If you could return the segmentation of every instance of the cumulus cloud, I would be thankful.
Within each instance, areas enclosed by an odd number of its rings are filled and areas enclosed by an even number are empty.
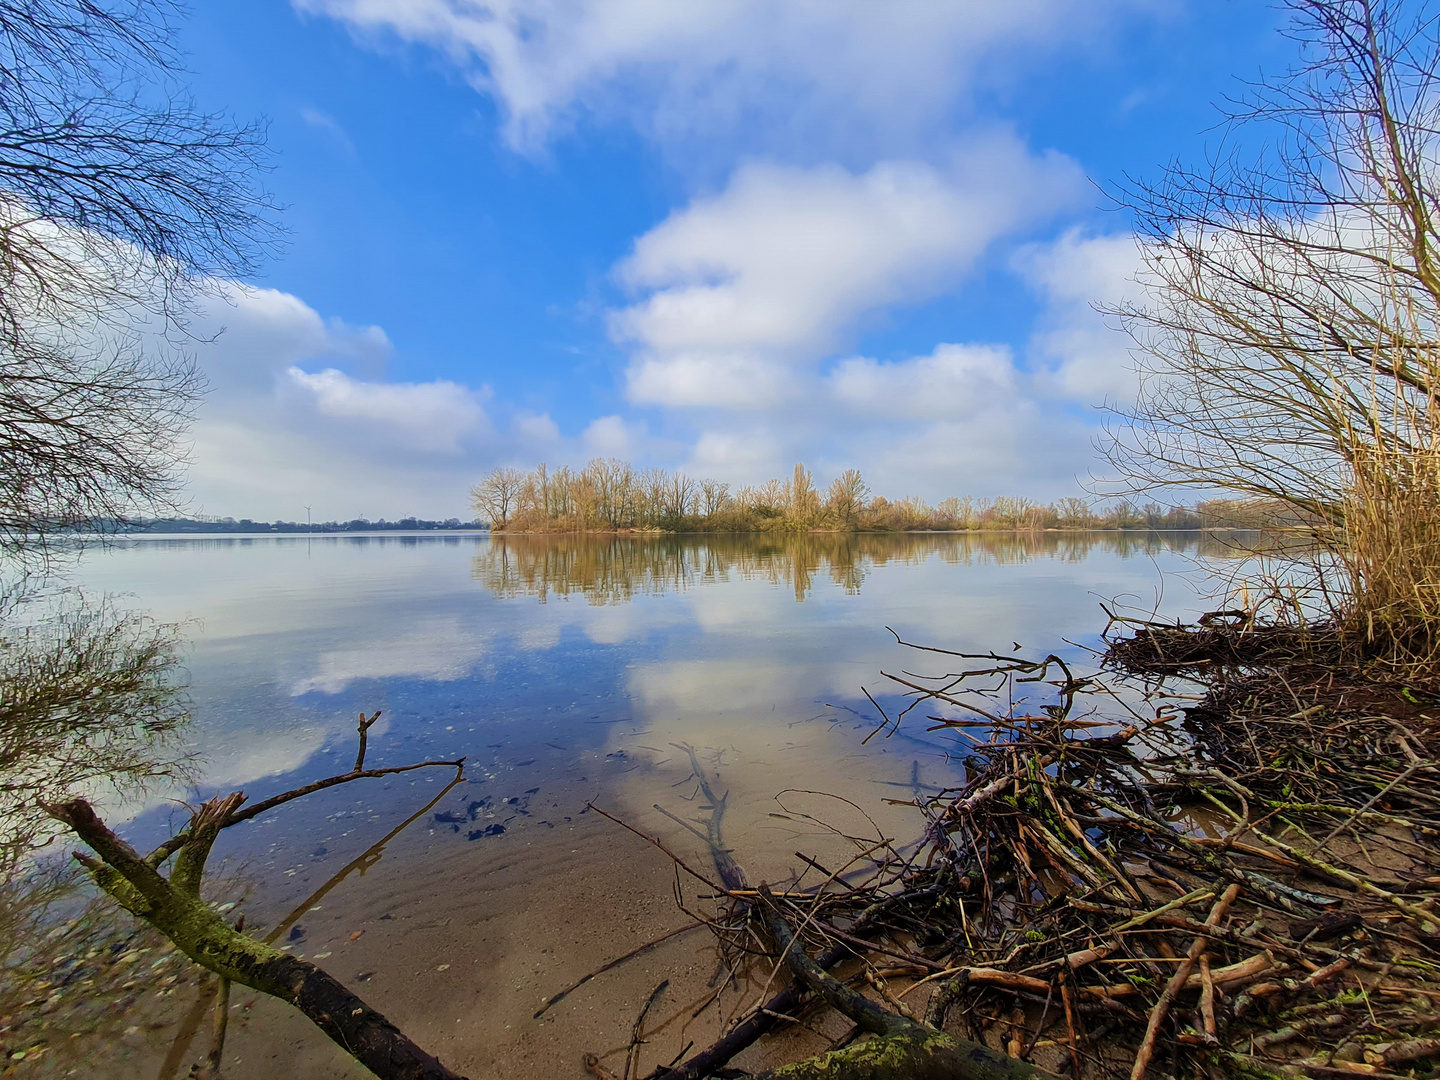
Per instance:
[[[608,457],[627,459],[634,457],[639,449],[639,443],[644,434],[643,427],[629,424],[620,415],[608,415],[592,421],[581,434],[581,444],[590,457]]]
[[[626,374],[628,396],[633,403],[693,408],[767,409],[797,395],[801,385],[771,358],[766,356],[695,351],[663,354],[644,353],[632,362]]]
[[[331,367],[312,375],[293,365],[284,372],[294,385],[314,395],[315,408],[321,415],[390,429],[398,442],[413,449],[455,454],[461,452],[460,437],[479,429],[484,419],[479,396],[468,388],[444,379],[422,384],[364,382]]]
[[[1059,155],[1033,155],[1009,132],[973,139],[941,168],[915,161],[883,162],[858,175],[833,165],[805,169],[766,163],[744,165],[720,194],[694,200],[638,239],[632,254],[615,269],[619,281],[642,298],[610,315],[611,335],[635,351],[627,377],[630,400],[644,404],[767,409],[800,387],[791,368],[816,365],[875,313],[895,305],[920,303],[952,288],[997,239],[1042,220],[1074,199],[1082,183],[1076,166]]]
[[[512,427],[513,434],[526,450],[544,453],[556,449],[561,441],[561,434],[558,426],[548,414],[536,414],[522,413],[515,418]]]
[[[579,113],[621,119],[662,140],[704,141],[742,132],[750,151],[808,144],[833,150],[855,141],[915,146],[935,130],[982,74],[995,75],[1019,54],[1033,54],[1101,32],[1120,14],[1161,10],[1164,0],[953,0],[895,0],[881,5],[865,0],[693,0],[660,4],[650,0],[292,0],[300,11],[335,17],[368,41],[395,41],[432,48],[476,88],[496,99],[506,119],[506,136],[516,147],[535,147]]]
[[[792,431],[785,439],[774,425],[753,422],[747,425],[739,425],[723,419],[701,432],[696,441],[687,468],[693,474],[721,478],[728,482],[745,483],[758,482],[781,471],[780,463],[791,455],[792,440],[799,432]]]
[[[851,358],[838,364],[828,377],[831,392],[837,401],[860,414],[895,419],[955,419],[1008,406],[1015,393],[1017,380],[1013,357],[1007,346],[942,344],[931,354],[885,365],[864,357]]]
[[[1060,46],[1077,56],[1124,18],[1162,13],[1172,0],[894,0],[687,0],[291,0],[298,11],[339,20],[367,45],[425,49],[497,103],[510,146],[532,153],[579,125],[632,124],[699,192],[639,237],[611,276],[627,295],[607,312],[606,329],[626,357],[622,389],[635,414],[601,416],[573,437],[543,412],[515,416],[501,436],[515,461],[599,455],[650,459],[738,483],[761,481],[799,457],[827,472],[860,465],[882,489],[930,495],[1065,489],[1090,455],[1085,405],[1133,392],[1124,343],[1088,305],[1125,297],[1134,255],[1127,238],[1078,232],[1013,251],[1092,199],[1075,161],[1037,150],[986,116],[993,92]],[[869,331],[919,305],[960,292],[973,272],[1008,265],[1042,302],[1035,330],[1003,345],[953,334],[899,359],[855,355]],[[333,399],[359,409],[353,366],[293,361],[317,411]],[[431,452],[447,439],[438,423]]]
[[[1010,132],[992,131],[953,148],[942,164],[885,160],[863,171],[750,162],[717,193],[696,198],[639,238],[614,275],[635,299],[609,314],[611,336],[630,353],[625,385],[632,404],[662,408],[695,424],[688,470],[741,483],[761,482],[799,458],[814,463],[823,476],[858,465],[878,489],[937,498],[956,493],[1054,492],[1069,490],[1090,448],[1086,425],[1065,414],[1070,400],[1112,374],[1102,361],[1104,324],[1085,325],[1086,302],[1124,276],[1118,245],[1074,234],[1057,243],[1027,247],[1010,262],[1045,300],[1045,332],[1020,359],[1007,344],[950,340],[920,355],[887,360],[843,354],[860,333],[896,311],[959,290],[979,262],[1073,203],[1083,186],[1073,161],[1032,152]]]
[[[443,517],[463,515],[478,463],[471,459],[495,448],[498,441],[484,409],[490,391],[443,380],[420,383],[391,383],[382,376],[393,347],[379,327],[356,327],[323,317],[297,297],[275,290],[219,283],[194,319],[196,360],[210,387],[191,434],[189,493],[196,512],[295,519],[310,502],[319,518],[410,513]]]
[[[950,495],[991,496],[1018,492],[1041,498],[1073,493],[1075,477],[1087,471],[1092,431],[1082,420],[1056,407],[1039,376],[1020,366],[1008,346],[946,342],[925,355],[883,362],[867,357],[850,357],[808,377],[803,406],[762,413],[711,410],[703,415],[686,470],[696,475],[713,475],[738,483],[756,483],[785,472],[796,459],[811,464],[821,485],[848,467],[861,468],[873,490],[892,496],[917,495],[935,502]]]
[[[1133,280],[1141,264],[1136,239],[1128,234],[1097,235],[1073,228],[1051,243],[1024,247],[1015,259],[1016,269],[1047,302],[1031,344],[1050,390],[1085,404],[1129,400],[1137,390],[1128,338],[1115,330],[1094,306],[1109,306],[1142,299],[1143,289]]]

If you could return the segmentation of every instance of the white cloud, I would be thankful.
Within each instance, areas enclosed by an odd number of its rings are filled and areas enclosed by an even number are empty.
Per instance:
[[[643,427],[630,425],[619,415],[608,415],[592,421],[581,434],[581,443],[589,457],[633,458],[639,448],[638,444],[644,433]]]
[[[630,124],[700,191],[640,237],[612,274],[629,296],[607,313],[608,333],[627,355],[623,386],[628,404],[645,411],[652,437],[631,413],[597,418],[575,438],[566,438],[548,414],[516,416],[504,435],[518,460],[558,460],[584,453],[674,462],[688,450],[687,470],[737,483],[761,481],[802,458],[830,471],[857,464],[873,475],[876,488],[938,496],[961,487],[979,494],[1066,488],[1092,457],[1083,406],[1132,391],[1124,342],[1087,305],[1122,295],[1130,270],[1125,239],[1074,232],[1011,257],[1006,245],[1037,236],[1058,214],[1093,201],[1075,161],[1037,150],[994,121],[990,101],[1061,48],[1073,59],[1110,40],[1119,19],[1169,12],[1174,0],[893,0],[686,0],[291,0],[297,11],[338,19],[368,45],[424,48],[497,103],[511,147],[533,153],[578,125]],[[951,331],[945,343],[924,342],[910,358],[852,356],[870,329],[964,288],[969,274],[1007,261],[1043,301],[1037,328],[1004,347]]]
[[[529,450],[543,452],[555,450],[561,441],[561,434],[554,420],[547,414],[533,414],[523,413],[517,416],[513,424],[513,431],[519,442]]]
[[[1094,235],[1073,228],[1052,243],[1024,248],[1014,261],[1017,269],[1048,303],[1031,343],[1036,359],[1044,366],[1048,388],[1085,404],[1130,400],[1136,389],[1129,339],[1109,324],[1093,305],[1112,305],[1143,298],[1143,289],[1133,280],[1140,267],[1140,254],[1135,238],[1128,234]]]
[[[955,419],[1008,406],[1016,391],[1016,375],[1011,351],[1004,346],[941,344],[932,354],[895,363],[881,364],[865,357],[843,360],[827,378],[837,401],[861,414],[898,419]]]
[[[626,374],[628,398],[635,403],[687,408],[755,409],[772,408],[798,393],[797,385],[786,370],[768,356],[703,352],[683,352],[671,354],[643,354],[631,363]]]
[[[282,292],[232,286],[196,324],[199,335],[225,330],[196,352],[213,389],[194,428],[191,478],[197,511],[293,519],[311,502],[318,517],[466,515],[468,488],[485,469],[502,460],[563,462],[594,456],[684,458],[685,469],[738,484],[760,482],[802,459],[814,465],[821,481],[851,465],[862,467],[876,491],[939,498],[949,493],[1063,494],[1091,459],[1089,423],[1074,407],[1121,393],[1130,379],[1125,344],[1087,304],[1126,296],[1135,252],[1128,237],[1074,233],[1024,249],[1012,264],[1046,302],[1024,365],[1002,344],[952,342],[901,360],[835,356],[835,349],[880,311],[953,286],[1004,226],[1006,201],[965,187],[959,171],[893,164],[861,173],[754,166],[722,193],[681,210],[642,239],[618,273],[643,294],[614,319],[640,333],[627,376],[632,399],[669,407],[663,439],[626,414],[601,416],[569,439],[548,413],[513,413],[499,432],[490,421],[489,389],[451,382],[391,383],[383,377],[392,346],[382,330],[327,320],[297,298]],[[721,297],[735,318],[671,319],[657,299],[663,296],[704,307]],[[1017,157],[1065,191],[1069,167],[1017,152]]]
[[[460,438],[481,429],[485,418],[477,393],[446,379],[421,384],[361,382],[332,367],[311,375],[295,365],[284,372],[294,385],[313,394],[317,411],[324,416],[388,428],[401,444],[417,450],[450,453],[461,453]]]
[[[445,379],[424,383],[392,383],[382,377],[392,347],[383,330],[325,319],[297,297],[274,290],[218,282],[194,320],[195,358],[210,387],[192,429],[188,488],[194,512],[295,520],[311,502],[317,519],[414,514],[433,517],[467,516],[466,489],[499,446],[484,409],[489,388],[470,388]]]
[[[712,410],[704,414],[686,470],[695,475],[712,475],[737,483],[757,483],[786,472],[797,459],[811,464],[821,485],[848,467],[860,467],[874,491],[893,497],[915,495],[934,501],[956,493],[983,496],[1020,493],[1041,498],[1073,493],[1076,476],[1088,472],[1093,430],[1054,399],[1047,372],[1027,372],[1004,345],[945,343],[924,355],[886,362],[867,357],[850,357],[826,372],[807,374],[799,405],[764,413]]]
[[[517,147],[535,147],[579,113],[622,120],[661,140],[703,142],[728,135],[741,136],[752,153],[760,142],[771,152],[804,144],[834,149],[855,142],[917,148],[943,124],[980,77],[1014,77],[1016,56],[1096,39],[1121,13],[1163,11],[1166,0],[950,0],[890,0],[689,0],[677,4],[648,0],[292,0],[298,10],[337,18],[371,41],[395,40],[434,49],[478,90],[495,97],[506,119],[507,138]]]
[[[783,442],[774,426],[761,423],[743,426],[722,421],[718,426],[702,431],[696,442],[687,471],[698,476],[707,476],[736,484],[761,482],[767,477],[783,470],[782,463],[789,454],[790,447]]]
[[[1081,181],[1074,163],[1057,155],[1033,155],[1010,133],[993,133],[954,151],[944,169],[914,161],[883,162],[858,175],[834,166],[805,169],[756,162],[741,168],[720,194],[696,200],[638,239],[633,253],[615,269],[618,279],[645,297],[610,315],[611,334],[635,350],[627,381],[631,401],[646,404],[767,409],[796,388],[790,369],[816,365],[875,313],[901,303],[919,303],[952,288],[995,240],[1044,219],[1075,197]]]

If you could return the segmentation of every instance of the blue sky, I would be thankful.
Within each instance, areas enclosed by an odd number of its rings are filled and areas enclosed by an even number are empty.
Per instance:
[[[1099,464],[1091,447],[1100,403],[1129,393],[1126,346],[1088,306],[1127,295],[1135,258],[1123,216],[1103,209],[1103,187],[1177,157],[1195,160],[1218,141],[1214,103],[1246,79],[1291,63],[1280,11],[1249,0],[859,0],[196,0],[180,35],[200,104],[245,118],[267,116],[288,243],[253,282],[219,284],[202,323],[225,332],[198,353],[213,386],[195,428],[190,492],[197,512],[296,519],[310,502],[317,517],[468,516],[465,489],[495,464],[574,463],[609,453],[742,484],[760,482],[804,459],[822,481],[853,465],[886,495],[1070,495]]]

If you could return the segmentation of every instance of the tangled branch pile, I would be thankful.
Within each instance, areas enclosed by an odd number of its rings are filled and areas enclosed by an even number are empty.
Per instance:
[[[928,651],[981,665],[938,677],[892,676],[913,694],[911,706],[950,706],[930,720],[974,740],[968,784],[917,801],[927,826],[918,844],[858,851],[854,865],[820,870],[825,881],[752,889],[721,865],[721,915],[711,923],[737,964],[754,960],[754,940],[775,941],[798,985],[766,1003],[710,1051],[651,1076],[673,1080],[710,1075],[784,1014],[798,1014],[807,988],[857,1022],[848,1039],[879,1029],[797,971],[795,954],[806,949],[851,984],[871,987],[870,1005],[917,1027],[978,1043],[1000,1058],[1070,1076],[1440,1076],[1440,794],[1432,790],[1440,715],[1407,690],[1295,666],[1209,667],[1209,688],[1184,710],[1154,684],[1139,689],[1076,676],[1054,655],[1039,662]],[[880,1067],[857,1044],[773,1075],[862,1076],[920,1075]],[[717,831],[724,802],[709,791],[712,849],[729,861]],[[1112,666],[1144,651],[1129,637],[1113,653]],[[1047,703],[1030,708],[1021,695],[1038,691]],[[978,1069],[933,1075],[1004,1075]],[[1210,642],[1210,627],[1188,631]]]

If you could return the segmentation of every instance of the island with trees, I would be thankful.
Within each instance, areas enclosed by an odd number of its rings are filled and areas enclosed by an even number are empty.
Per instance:
[[[471,490],[474,513],[495,532],[803,532],[808,531],[1145,530],[1302,528],[1308,519],[1282,500],[1261,497],[1200,500],[1194,507],[1123,498],[1100,501],[1070,495],[1049,504],[1014,496],[982,498],[951,496],[932,506],[914,495],[894,500],[872,493],[858,469],[845,469],[826,486],[818,487],[810,470],[798,462],[789,478],[732,490],[731,484],[658,468],[639,469],[617,459],[593,459],[581,469],[496,467]]]

